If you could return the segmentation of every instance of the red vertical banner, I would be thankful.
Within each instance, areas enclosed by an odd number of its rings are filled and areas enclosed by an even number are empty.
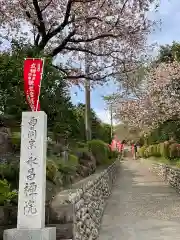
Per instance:
[[[27,102],[29,105],[32,111],[40,111],[40,104],[39,99],[40,93],[41,83],[43,72],[44,59],[40,59],[28,58],[24,60],[24,89]]]

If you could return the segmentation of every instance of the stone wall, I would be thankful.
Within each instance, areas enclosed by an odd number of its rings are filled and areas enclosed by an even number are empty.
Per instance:
[[[68,191],[61,192],[60,194],[56,196],[52,202],[51,207],[52,212],[56,213],[56,219],[60,220],[65,219],[64,224],[72,223],[71,227],[74,229],[68,229],[72,234],[71,238],[74,240],[82,240],[95,239],[98,237],[98,233],[103,213],[107,199],[111,193],[112,187],[117,175],[119,167],[119,161],[114,163],[101,173],[92,175],[79,185],[76,189],[72,189]],[[67,209],[62,214],[61,208]],[[63,235],[63,239],[67,239],[67,235]]]
[[[180,193],[180,169],[173,167],[170,166],[165,164],[159,163],[153,163],[151,169],[151,170],[159,176],[170,185],[176,189],[176,191]]]
[[[92,240],[97,238],[101,220],[107,199],[111,193],[113,183],[116,179],[118,173],[120,161],[116,161],[110,166],[106,169],[90,176],[84,179],[73,185],[70,189],[63,191],[56,195],[50,204],[46,206],[46,226],[55,226],[57,230],[57,240],[73,239],[74,240],[86,240],[90,239]],[[17,207],[0,207],[0,239],[2,239],[3,230],[16,227],[17,215]]]

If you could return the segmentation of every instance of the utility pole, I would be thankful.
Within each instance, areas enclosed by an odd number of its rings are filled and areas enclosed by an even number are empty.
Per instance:
[[[91,125],[90,112],[91,108],[90,103],[91,99],[90,98],[90,80],[86,78],[85,81],[85,123],[86,139],[87,141],[91,140]],[[85,75],[88,76],[89,70],[89,63],[88,58],[89,60],[88,56],[89,57],[87,53],[85,53]]]
[[[113,116],[112,105],[112,101],[110,104],[110,110],[111,124],[111,138],[113,138]]]
[[[90,79],[87,78],[87,77],[89,74],[89,53],[85,52],[85,77],[86,75],[85,84],[85,123],[86,141],[92,140],[91,139],[91,115],[90,117],[91,111],[91,106],[90,102],[91,100],[90,96],[91,92],[90,85]],[[88,39],[88,21],[86,18],[86,25],[85,25],[87,37]],[[85,6],[86,17],[88,17],[88,2]],[[87,41],[85,44],[85,49],[89,50],[89,44]]]

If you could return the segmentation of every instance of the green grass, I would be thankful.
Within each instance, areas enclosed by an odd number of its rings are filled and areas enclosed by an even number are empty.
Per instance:
[[[149,159],[155,162],[157,162],[167,164],[174,167],[180,168],[180,159],[176,158],[178,159],[174,159],[172,160],[162,157],[150,157]]]
[[[175,167],[176,166],[178,168],[180,168],[180,158],[176,163]]]

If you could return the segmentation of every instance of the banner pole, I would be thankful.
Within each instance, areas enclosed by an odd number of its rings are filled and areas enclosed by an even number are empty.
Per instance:
[[[43,76],[44,66],[45,58],[41,58],[42,62],[43,60],[42,69],[41,78],[40,82],[39,89],[38,99],[36,105],[36,110],[35,110],[36,112],[38,107],[40,95],[41,89],[41,83]]]

